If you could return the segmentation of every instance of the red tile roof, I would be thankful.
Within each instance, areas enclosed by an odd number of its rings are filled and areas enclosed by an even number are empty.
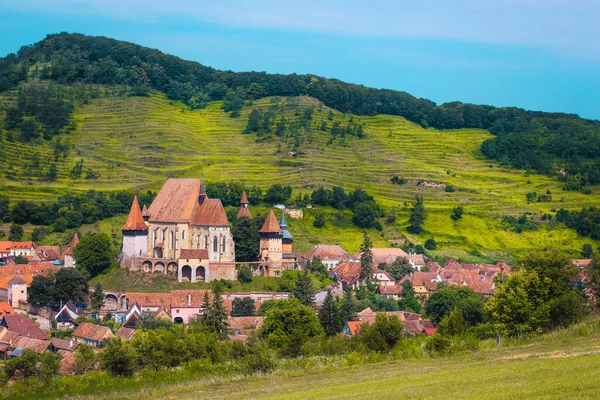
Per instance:
[[[137,197],[138,196],[134,196],[131,208],[126,222],[122,228],[123,231],[141,231],[148,230],[148,226],[145,224],[139,204]]]
[[[246,191],[243,191],[241,200],[240,204],[245,205],[243,204],[247,204],[249,203],[248,200],[246,193]]]
[[[209,255],[208,256],[208,251],[205,249],[181,249],[180,252],[179,258],[182,259],[188,259],[199,260],[208,259]]]
[[[65,250],[62,256],[63,260],[65,255],[72,255],[73,253],[74,248],[76,247],[79,242],[79,240],[77,232],[75,232],[72,239],[70,246]]]
[[[169,222],[186,222],[190,221],[198,204],[200,189],[200,181],[197,179],[177,179],[171,178],[166,181],[149,208],[150,216],[150,221]]]
[[[33,279],[33,275],[7,275],[9,276],[4,276],[0,278],[0,289],[4,289],[7,290],[8,288],[8,284],[14,280],[12,279],[19,278],[17,281],[12,283],[16,283],[19,281],[24,281],[28,287],[30,285]]]
[[[359,331],[362,325],[366,324],[370,324],[369,323],[368,321],[348,321],[347,324],[352,336],[356,335]]]
[[[142,307],[160,307],[162,306],[168,309],[171,307],[171,293],[127,293],[126,297],[130,305],[132,305],[136,302]]]
[[[191,225],[202,226],[228,226],[230,225],[220,199],[209,199],[207,198],[198,206],[194,215],[191,221]]]
[[[79,345],[79,343],[75,341],[70,340],[66,340],[58,338],[52,338],[51,343],[57,350],[74,351],[76,350]]]
[[[17,333],[22,336],[32,338],[44,340],[48,339],[48,336],[39,327],[36,323],[23,315],[19,314],[14,314],[12,315],[7,315],[3,316],[2,322],[2,326],[5,326],[8,330],[12,332]]]
[[[142,209],[142,217],[150,217],[150,213],[146,205],[144,203],[144,205]]]
[[[81,338],[95,341],[99,342],[106,338],[110,338],[115,337],[110,329],[110,328],[85,322],[82,322],[75,330],[72,334],[73,337]]]
[[[0,302],[0,316],[6,315],[9,314],[14,314],[14,310],[12,306],[7,302]]]
[[[238,212],[237,217],[238,218],[246,217],[247,218],[252,219],[249,209],[243,206],[241,206]]]
[[[262,325],[266,317],[262,316],[246,316],[244,317],[229,317],[228,321],[230,328],[236,331],[240,332],[236,334],[248,334],[249,331],[258,330]]]
[[[321,260],[341,260],[346,261],[351,258],[350,254],[347,252],[338,244],[334,245],[319,244],[313,248],[303,255],[304,258],[311,260],[317,255]]]
[[[10,347],[14,349],[21,348],[29,349],[34,351],[38,353],[41,353],[47,350],[51,343],[48,341],[29,337],[19,336],[14,341],[10,346]]]
[[[274,212],[271,209],[262,227],[259,231],[261,233],[282,233],[281,227],[280,226],[275,216]]]
[[[127,340],[131,340],[133,337],[135,333],[135,329],[127,328],[122,326],[117,332],[116,335],[121,337]]]
[[[201,308],[203,304],[204,300],[204,295],[206,291],[209,295],[209,298],[211,302],[213,297],[210,290],[172,290],[171,293],[171,308]]]
[[[392,264],[398,257],[402,257],[407,258],[407,253],[400,248],[390,247],[388,248],[372,248],[373,258],[373,262],[375,266],[383,263]],[[354,253],[353,258],[360,260],[361,252],[359,252],[355,254]]]

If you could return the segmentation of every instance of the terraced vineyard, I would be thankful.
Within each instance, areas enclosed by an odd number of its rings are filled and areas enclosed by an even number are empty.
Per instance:
[[[131,188],[159,188],[167,177],[198,177],[203,173],[207,181],[239,181],[249,185],[267,186],[276,183],[291,185],[298,191],[308,192],[320,186],[340,185],[347,189],[364,188],[388,210],[397,214],[396,222],[385,225],[379,244],[405,236],[415,243],[422,243],[429,237],[435,237],[439,248],[433,254],[476,260],[513,260],[520,252],[535,248],[560,248],[576,254],[589,239],[577,237],[574,231],[558,226],[518,234],[503,228],[500,220],[503,215],[518,216],[525,212],[539,214],[562,208],[577,209],[583,206],[600,204],[597,187],[592,195],[562,191],[560,182],[547,177],[504,168],[478,154],[480,144],[492,135],[482,130],[440,131],[422,128],[400,117],[388,116],[360,117],[345,115],[322,106],[313,98],[266,98],[244,108],[239,118],[231,118],[223,111],[221,102],[212,102],[203,110],[193,110],[156,93],[148,97],[99,98],[77,107],[73,117],[78,127],[71,135],[62,135],[61,140],[72,145],[68,157],[59,161],[59,181],[51,183],[7,180],[3,173],[0,183],[11,199],[49,200],[59,194],[75,190]],[[315,108],[309,129],[301,130],[297,157],[289,156],[294,144],[291,136],[277,137],[273,135],[260,138],[255,134],[242,134],[251,109],[275,109],[277,121],[283,111],[288,124],[299,120],[302,109]],[[289,222],[302,250],[318,242],[338,240],[351,251],[357,251],[361,232],[345,223],[337,227],[329,223],[321,231],[311,227],[315,209],[307,211],[305,220]],[[3,169],[19,172],[34,151],[45,161],[52,157],[52,147],[42,141],[32,144],[3,141],[0,149]],[[414,236],[406,233],[410,203],[416,194],[424,195],[427,215],[424,235]],[[339,121],[344,125],[351,119],[364,125],[365,138],[347,137],[344,144],[337,139],[330,144],[332,122]],[[80,159],[100,177],[95,180],[70,180],[67,173]],[[527,204],[525,194],[534,191],[541,194],[550,192],[553,201]],[[452,184],[457,190],[449,193],[438,187],[417,186],[416,181]],[[450,219],[450,211],[458,203],[465,207],[465,217],[456,223]],[[390,178],[395,175],[408,179],[405,185],[390,184]],[[331,218],[336,211],[329,209],[324,211]],[[327,126],[326,132],[319,129],[324,121]]]

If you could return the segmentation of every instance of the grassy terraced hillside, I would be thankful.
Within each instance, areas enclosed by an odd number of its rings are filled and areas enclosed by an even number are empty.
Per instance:
[[[72,116],[78,127],[69,135],[61,135],[60,140],[73,145],[67,157],[58,160],[59,180],[49,184],[31,180],[7,180],[3,174],[0,181],[3,191],[13,199],[49,200],[59,194],[87,189],[159,188],[167,177],[198,177],[203,173],[207,181],[239,181],[249,185],[269,186],[274,183],[292,185],[296,191],[309,192],[322,185],[366,189],[387,211],[397,213],[396,223],[385,225],[381,235],[373,231],[378,246],[403,237],[420,244],[433,235],[439,247],[433,254],[470,260],[512,260],[522,252],[533,248],[559,248],[577,254],[589,238],[578,238],[575,232],[560,226],[517,234],[503,227],[500,218],[505,215],[517,216],[525,212],[539,214],[562,208],[571,209],[600,204],[598,188],[590,195],[563,191],[561,183],[548,177],[505,168],[479,154],[480,143],[493,136],[486,131],[466,129],[440,131],[423,128],[401,117],[384,115],[357,117],[343,114],[323,106],[314,98],[304,97],[262,99],[244,107],[239,118],[231,118],[223,111],[221,102],[211,102],[205,109],[193,110],[181,103],[170,101],[162,94],[154,93],[149,97],[109,97],[93,99],[86,104],[78,104]],[[361,238],[360,232],[346,221],[333,225],[334,209],[307,210],[305,220],[289,222],[292,233],[296,235],[298,247],[305,250],[317,243],[338,241],[352,252],[358,250]],[[271,135],[260,138],[255,133],[243,134],[250,111],[254,109],[274,109],[277,121],[283,113],[288,124],[299,119],[303,109],[314,108],[310,128],[299,133],[298,157],[288,156],[294,141],[290,134],[281,138]],[[47,161],[53,156],[49,143],[39,140],[28,144],[3,141],[0,151],[2,169],[18,171],[27,163],[29,155],[36,151]],[[416,194],[424,195],[427,214],[424,234],[417,236],[406,234],[410,204]],[[334,120],[346,124],[351,120],[364,125],[365,138],[347,137],[343,144],[338,139],[331,143],[329,131]],[[67,173],[80,159],[100,177],[95,180],[70,180]],[[533,191],[540,193],[551,192],[552,202],[527,204],[525,194]],[[440,188],[416,186],[418,180],[452,184],[457,191],[449,193]],[[321,231],[311,226],[316,212],[325,212],[328,222]],[[458,204],[464,205],[466,215],[456,223],[450,219],[451,209]],[[395,175],[408,179],[407,185],[392,185],[389,179]],[[10,92],[2,101],[10,102]],[[324,121],[327,131],[319,129]]]

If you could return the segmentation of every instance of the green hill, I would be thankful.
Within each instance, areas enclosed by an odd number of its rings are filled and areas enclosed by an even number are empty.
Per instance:
[[[58,194],[91,189],[158,189],[168,177],[199,177],[203,172],[207,181],[234,181],[265,187],[275,183],[290,185],[300,192],[309,192],[321,186],[339,185],[348,189],[363,188],[376,197],[389,213],[397,213],[396,223],[385,224],[384,241],[407,237],[416,243],[422,243],[433,235],[440,246],[434,255],[490,260],[508,259],[525,250],[543,247],[561,248],[576,253],[588,239],[578,238],[575,232],[560,226],[543,225],[538,230],[515,233],[500,220],[505,215],[517,216],[526,212],[538,215],[560,208],[575,208],[600,203],[600,196],[563,191],[561,183],[549,177],[506,168],[481,156],[478,146],[492,135],[482,130],[445,130],[425,129],[400,117],[383,115],[358,117],[331,110],[310,97],[264,98],[244,107],[239,118],[231,118],[222,110],[222,102],[211,102],[205,109],[193,110],[183,104],[168,100],[163,94],[154,93],[148,97],[101,97],[77,104],[71,117],[77,126],[70,134],[62,134],[54,138],[72,146],[66,156],[58,159],[58,181],[45,183],[26,179],[27,162],[34,152],[50,159],[53,153],[51,142],[39,139],[29,143],[2,141],[2,169],[15,172],[17,180],[0,177],[4,192],[14,199],[48,200]],[[360,232],[348,223],[334,224],[337,211],[311,209],[303,221],[289,221],[301,248],[306,249],[318,242],[339,241],[355,252],[360,244]],[[243,134],[251,109],[273,110],[278,118],[284,114],[289,127],[298,121],[303,110],[315,109],[308,128],[299,134],[300,143],[295,147],[294,135],[290,133],[280,138],[274,135]],[[409,208],[416,194],[424,195],[427,212],[424,235],[416,236],[406,233]],[[330,143],[330,128],[337,120],[344,126],[351,120],[364,126],[365,138],[350,137]],[[68,173],[80,160],[98,176],[95,180],[71,179]],[[552,202],[527,203],[526,192],[552,193]],[[315,212],[325,212],[329,218],[324,228],[318,230],[311,225]],[[449,193],[440,187],[416,186],[419,181],[452,184],[456,190]],[[465,217],[457,222],[450,219],[451,209],[458,204],[465,206]],[[390,178],[397,175],[408,180],[404,185],[391,184]],[[7,103],[15,93],[3,97]],[[297,157],[288,155],[295,148]],[[320,130],[323,123],[327,125],[327,131]]]
[[[500,136],[499,125],[507,133],[506,122],[523,127],[524,138],[530,134],[522,121],[537,118],[547,122],[554,117],[591,126],[585,137],[595,143],[595,123],[572,116],[465,105],[460,109],[463,123],[443,123],[431,118],[439,113],[449,116],[458,103],[439,106],[401,92],[381,91],[312,76],[222,72],[139,46],[109,39],[62,34],[54,36],[0,60],[0,121],[5,128],[0,137],[0,186],[11,201],[28,200],[47,202],[62,194],[97,190],[157,190],[168,177],[205,177],[208,183],[233,181],[265,188],[275,183],[293,186],[296,193],[308,193],[321,186],[365,189],[384,207],[383,232],[370,231],[378,247],[406,239],[420,245],[433,236],[439,245],[430,255],[477,261],[514,261],[520,254],[531,249],[559,248],[578,256],[584,243],[595,243],[552,219],[558,209],[576,210],[600,204],[600,198],[593,173],[582,176],[565,164],[567,183],[584,190],[564,191],[565,183],[555,177],[514,169],[501,157],[502,164],[484,157],[481,145],[496,137],[484,129],[450,129],[467,126],[487,127]],[[300,251],[319,243],[338,241],[351,252],[357,251],[363,236],[351,222],[351,213],[324,207],[305,210],[304,219],[288,221]],[[427,215],[423,234],[407,234],[409,210],[416,194],[424,196]],[[119,241],[120,216],[83,228],[111,232]],[[252,111],[262,118],[257,132],[244,133]],[[464,218],[454,222],[449,216],[456,205],[464,206]],[[318,229],[311,225],[317,213],[326,215],[325,227]],[[561,144],[546,131],[547,143]],[[405,184],[393,184],[390,180],[397,175]],[[493,127],[488,118],[502,114]],[[534,192],[540,196],[528,202],[526,195]],[[39,104],[28,104],[33,92]],[[532,159],[542,154],[532,146]],[[16,106],[25,114],[14,116]],[[497,144],[510,147],[504,138]],[[475,124],[474,115],[482,118]]]

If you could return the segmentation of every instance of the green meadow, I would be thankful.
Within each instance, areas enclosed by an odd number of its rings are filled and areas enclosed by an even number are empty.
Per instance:
[[[501,218],[506,215],[517,216],[527,213],[537,216],[563,208],[573,209],[600,204],[599,189],[594,187],[591,195],[562,191],[562,184],[553,178],[504,167],[483,157],[479,151],[480,143],[493,136],[484,130],[457,130],[441,131],[423,128],[400,117],[384,115],[361,117],[347,115],[328,109],[312,98],[266,98],[245,106],[239,118],[232,118],[223,112],[221,102],[212,102],[203,110],[192,110],[181,103],[169,101],[163,94],[154,93],[149,97],[104,97],[77,105],[73,117],[77,127],[70,135],[62,134],[60,140],[71,145],[68,156],[58,161],[59,180],[47,184],[27,177],[26,168],[33,152],[49,163],[54,153],[49,144],[41,140],[28,144],[3,140],[0,144],[0,164],[5,173],[0,176],[2,191],[13,199],[49,201],[61,194],[75,191],[129,189],[158,189],[168,177],[199,177],[203,174],[207,182],[234,181],[265,187],[275,183],[293,186],[295,192],[308,193],[320,186],[342,186],[348,190],[364,188],[389,212],[397,215],[394,223],[384,223],[383,232],[371,231],[376,247],[406,238],[418,245],[433,236],[439,247],[431,254],[440,257],[456,257],[468,261],[513,261],[530,249],[556,248],[578,255],[583,245],[591,241],[562,226],[542,225],[538,230],[516,233],[502,225]],[[352,253],[358,250],[362,237],[361,232],[351,224],[350,215],[328,208],[306,210],[303,220],[289,220],[290,231],[295,235],[297,248],[305,251],[316,244],[338,242]],[[299,120],[302,109],[315,108],[309,129],[302,129],[296,156],[288,154],[295,147],[291,135],[280,138],[272,135],[243,134],[250,111],[255,108],[276,110],[277,121],[283,112],[288,124]],[[409,210],[415,195],[423,195],[427,212],[425,231],[422,235],[407,234]],[[345,125],[351,120],[364,125],[365,138],[348,137],[331,142],[329,130],[335,120]],[[99,176],[96,180],[70,180],[69,171],[80,159]],[[550,191],[553,201],[528,203],[525,194],[534,191],[542,195]],[[118,218],[91,228],[119,235]],[[418,181],[451,184],[457,190],[448,193],[439,187],[416,186]],[[318,230],[311,225],[316,213],[325,213],[327,223]],[[461,204],[466,212],[457,223],[450,218],[451,209]],[[390,178],[397,175],[408,180],[403,186],[390,183]],[[328,131],[319,129],[324,121]],[[10,102],[10,93],[1,101]],[[9,181],[6,172],[17,178]]]

